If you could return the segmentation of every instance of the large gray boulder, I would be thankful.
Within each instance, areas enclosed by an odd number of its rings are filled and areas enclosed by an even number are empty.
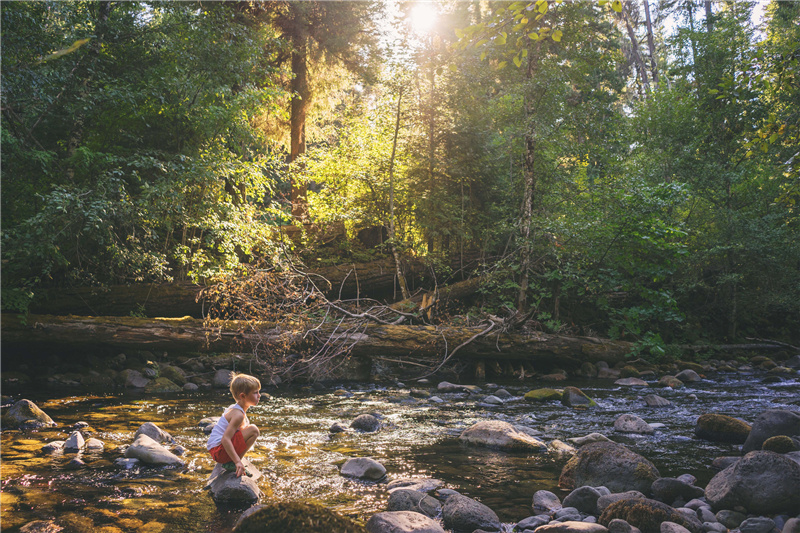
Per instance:
[[[800,412],[781,409],[770,409],[760,414],[754,421],[749,435],[743,445],[742,452],[747,453],[756,450],[760,450],[764,442],[771,437],[779,435],[793,436],[800,435]]]
[[[43,427],[56,426],[56,423],[32,401],[26,399],[22,399],[13,404],[2,417],[2,425],[4,429],[9,428],[39,428]]]
[[[185,462],[172,453],[159,443],[145,434],[140,434],[128,448],[125,452],[125,457],[137,459],[143,463],[147,464],[160,465],[183,466]]]
[[[441,505],[438,500],[421,492],[415,490],[402,488],[391,491],[387,504],[387,511],[411,511],[425,515],[429,517],[437,517],[441,511]]]
[[[445,531],[438,522],[424,515],[411,511],[404,511],[392,511],[377,513],[370,518],[366,525],[366,529],[368,533],[444,533]]]
[[[471,533],[477,529],[494,532],[501,530],[501,524],[497,515],[487,506],[468,497],[459,494],[455,494],[448,497],[443,507],[442,512],[444,527],[452,530],[456,533]]]
[[[512,451],[546,451],[546,445],[528,434],[521,432],[508,422],[496,420],[479,421],[462,433],[459,438],[465,443]]]
[[[253,466],[249,460],[243,457],[242,461],[247,474],[237,477],[235,472],[224,469],[220,463],[216,464],[206,484],[205,488],[209,490],[215,503],[233,506],[250,506],[259,501],[263,494],[257,483],[262,473]]]
[[[581,447],[573,458],[568,461],[562,470],[559,482],[560,488],[567,490],[586,485],[595,487],[605,486],[612,492],[622,492],[634,490],[647,494],[650,490],[653,481],[660,477],[658,470],[651,462],[622,445],[612,442],[595,442]]]
[[[564,499],[562,503],[563,507],[573,507],[582,513],[597,516],[597,502],[602,494],[598,489],[588,486],[582,486],[574,490],[568,495]]]
[[[706,499],[715,510],[732,509],[737,506],[742,506],[751,514],[773,514],[782,512],[793,514],[800,512],[800,465],[783,455],[767,451],[754,451],[747,454],[740,460],[714,476],[705,488]]]
[[[162,429],[157,425],[151,422],[146,422],[139,427],[134,435],[134,441],[140,435],[144,434],[159,443],[167,443],[174,444],[176,441],[170,434]]]

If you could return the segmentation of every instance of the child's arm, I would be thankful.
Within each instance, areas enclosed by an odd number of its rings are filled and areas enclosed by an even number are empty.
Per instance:
[[[245,469],[241,459],[236,452],[232,443],[232,439],[236,432],[240,429],[246,415],[237,409],[231,409],[227,415],[230,416],[228,425],[222,437],[221,443],[223,447],[236,466],[236,476],[239,477],[244,474]]]

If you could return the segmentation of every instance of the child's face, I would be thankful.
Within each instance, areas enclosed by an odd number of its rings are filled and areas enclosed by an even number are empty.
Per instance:
[[[256,390],[246,393],[241,393],[240,396],[242,402],[250,406],[258,405],[260,398],[260,394],[261,396],[260,390]]]

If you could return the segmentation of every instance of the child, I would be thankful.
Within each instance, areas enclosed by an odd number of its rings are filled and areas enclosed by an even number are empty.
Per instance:
[[[237,477],[247,473],[242,462],[243,455],[252,447],[260,433],[258,428],[250,423],[246,415],[247,408],[259,404],[261,383],[256,377],[244,374],[234,374],[230,386],[230,390],[236,402],[226,409],[213,429],[208,440],[207,448],[216,462],[221,463],[226,470],[235,471]]]

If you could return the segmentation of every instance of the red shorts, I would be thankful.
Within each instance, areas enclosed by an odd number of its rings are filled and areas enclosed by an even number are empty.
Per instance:
[[[210,449],[209,452],[214,460],[219,463],[225,463],[233,461],[224,448],[222,444]],[[243,436],[241,430],[237,430],[232,439],[232,442],[234,449],[241,459],[242,454],[246,451],[247,447]]]

